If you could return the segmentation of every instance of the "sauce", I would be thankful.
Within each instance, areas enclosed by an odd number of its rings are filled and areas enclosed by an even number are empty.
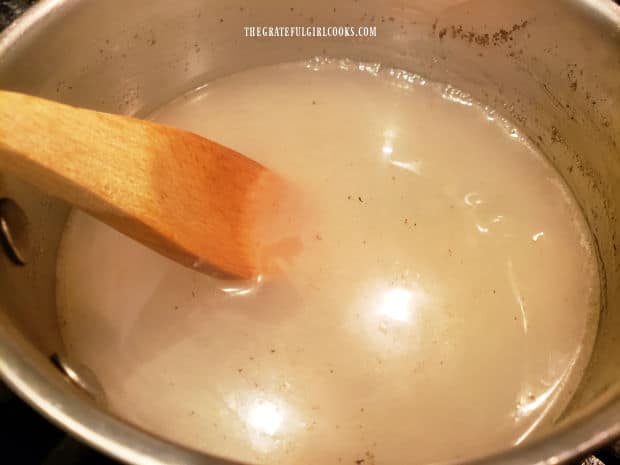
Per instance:
[[[76,210],[67,225],[58,266],[58,307],[64,341],[69,354],[95,371],[105,389],[113,412],[146,429],[194,448],[238,460],[279,464],[412,464],[468,457],[522,442],[560,415],[579,381],[593,345],[599,306],[597,263],[590,234],[577,205],[559,176],[510,123],[452,86],[429,82],[417,75],[372,64],[321,58],[254,69],[214,81],[159,108],[150,118],[199,133],[250,156],[292,180],[318,208],[318,215],[303,240],[304,248],[283,277],[275,281],[227,282],[182,268]]]

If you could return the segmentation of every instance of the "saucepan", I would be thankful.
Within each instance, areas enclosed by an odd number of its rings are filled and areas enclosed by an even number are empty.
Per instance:
[[[543,152],[566,181],[582,209],[596,241],[602,278],[600,323],[593,352],[582,381],[564,412],[552,425],[518,446],[501,451],[481,451],[471,464],[554,464],[574,459],[620,435],[620,8],[610,0],[354,0],[332,1],[226,0],[41,0],[0,36],[0,87],[94,109],[140,116],[175,96],[209,80],[251,67],[323,55],[367,61],[414,71],[435,80],[450,83],[504,113]],[[111,413],[106,405],[105,386],[98,385],[96,373],[65,355],[56,314],[55,275],[58,246],[70,207],[1,172],[0,177],[0,376],[17,393],[49,419],[96,448],[122,461],[139,465],[217,463],[233,462],[187,448],[126,422],[121,412]],[[377,27],[373,37],[248,37],[245,27],[282,25],[360,26]]]

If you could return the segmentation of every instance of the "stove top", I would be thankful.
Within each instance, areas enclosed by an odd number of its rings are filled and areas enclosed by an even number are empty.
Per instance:
[[[5,385],[0,382],[0,449],[2,456],[14,459],[5,462],[0,458],[0,463],[6,464],[33,465],[119,465],[121,464],[100,454],[54,426],[15,395]]]
[[[15,395],[0,381],[0,450],[4,457],[13,458],[12,463],[23,465],[120,465],[120,463],[105,456],[59,429],[35,411]],[[0,32],[7,26],[37,0],[0,0]],[[600,450],[589,456],[570,465],[607,465],[620,464],[620,441],[614,446],[610,446]]]

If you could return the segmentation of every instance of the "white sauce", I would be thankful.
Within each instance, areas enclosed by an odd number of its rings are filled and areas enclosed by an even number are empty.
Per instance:
[[[319,208],[319,216],[305,239],[305,248],[285,277],[275,282],[239,283],[219,281],[172,263],[82,213],[74,212],[67,227],[58,268],[58,305],[64,341],[70,354],[95,372],[107,392],[112,410],[137,425],[183,444],[215,454],[251,462],[293,464],[414,464],[475,455],[519,443],[558,416],[574,391],[590,353],[597,324],[599,289],[596,261],[586,223],[560,177],[510,124],[453,87],[430,83],[416,75],[351,61],[315,60],[254,69],[209,83],[159,109],[151,118],[205,135],[252,157],[294,181]]]

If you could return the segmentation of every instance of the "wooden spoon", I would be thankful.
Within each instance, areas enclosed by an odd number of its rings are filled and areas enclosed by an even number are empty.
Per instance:
[[[284,180],[258,163],[224,146],[189,132],[143,120],[82,109],[23,94],[0,91],[0,170],[12,173],[49,194],[60,198],[86,211],[116,229],[181,264],[204,271],[215,271],[231,277],[250,278],[262,273],[282,255],[295,253],[299,246],[294,218],[296,213],[297,197],[293,190]]]

